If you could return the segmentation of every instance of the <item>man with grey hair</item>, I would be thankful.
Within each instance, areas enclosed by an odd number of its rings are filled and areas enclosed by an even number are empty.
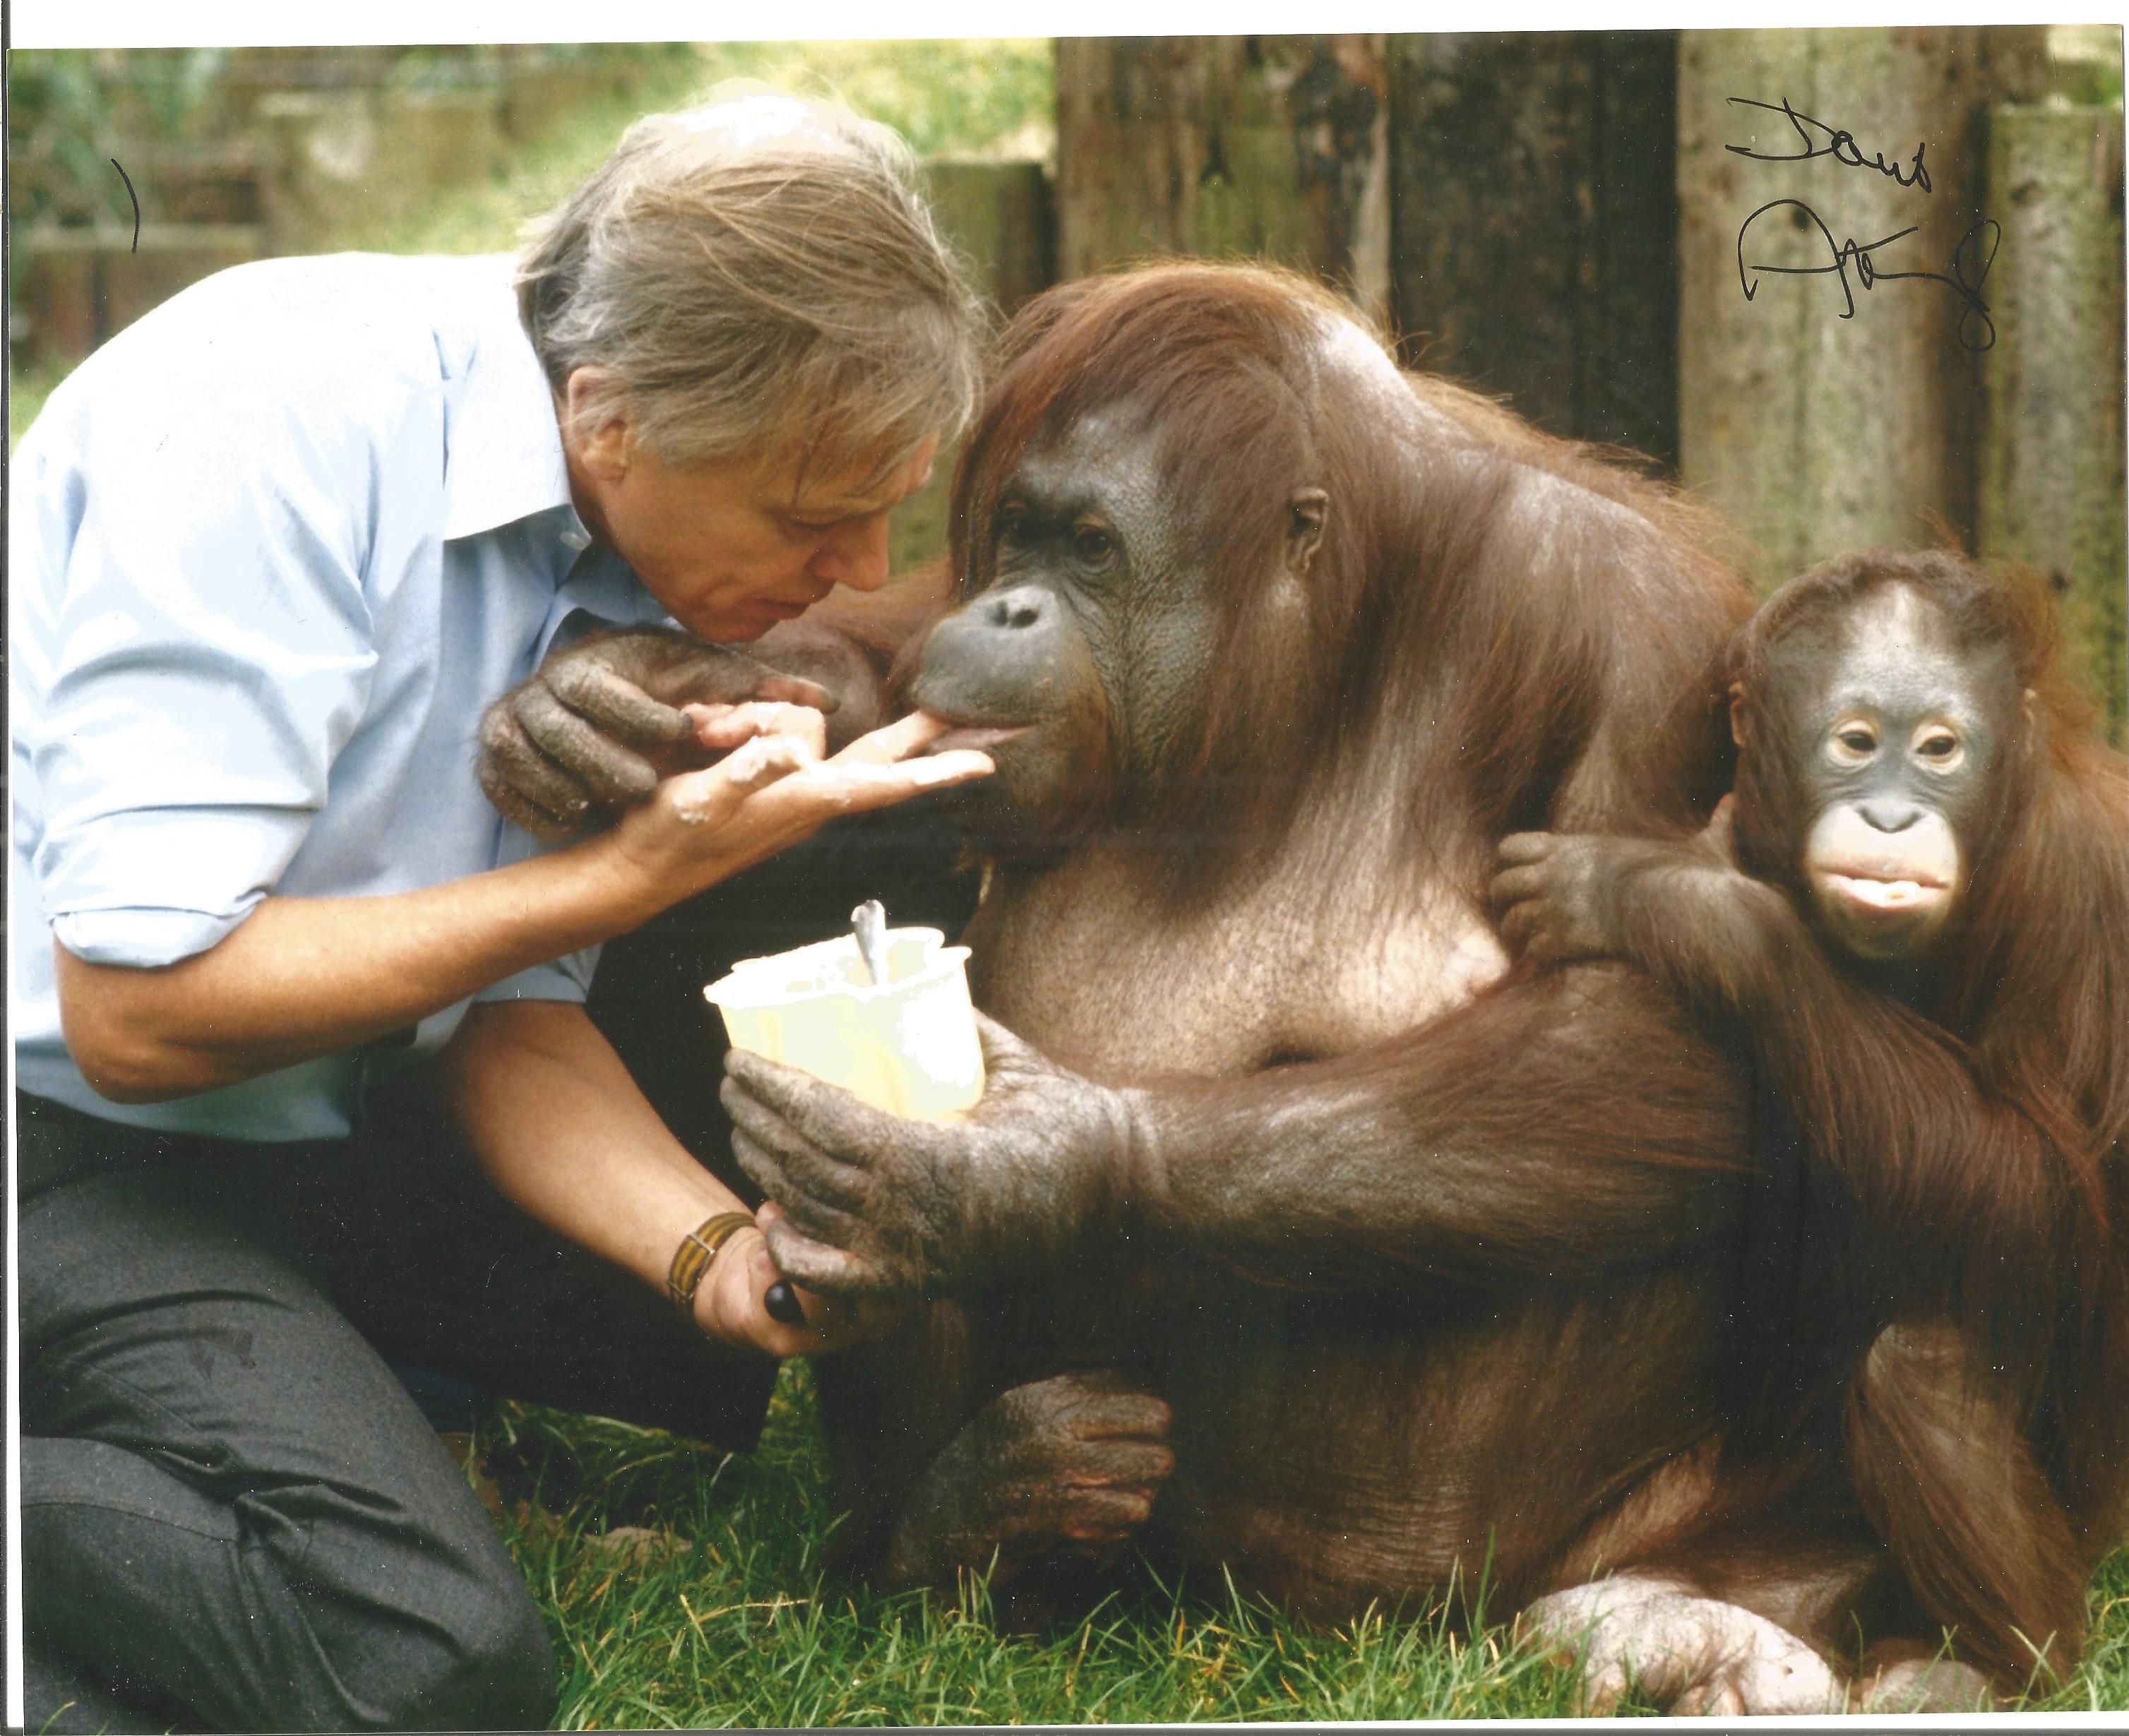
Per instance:
[[[567,1403],[569,1351],[636,1393],[707,1392],[674,1413],[731,1446],[750,1443],[773,1358],[840,1342],[863,1327],[811,1299],[805,1325],[771,1317],[773,1268],[751,1215],[668,1132],[583,1009],[597,944],[849,813],[988,771],[980,754],[921,754],[941,727],[919,716],[826,753],[820,690],[728,651],[843,586],[871,591],[886,579],[886,521],[972,410],[975,310],[891,136],[831,107],[760,94],[638,123],[519,264],[332,256],[241,266],[188,290],[117,337],[56,391],[17,455],[10,540],[14,825],[12,1011],[19,1147],[24,1600],[30,1728],[482,1728],[545,1723],[555,1692],[544,1626],[477,1500],[364,1334]],[[709,644],[578,702],[650,716],[674,748],[653,799],[588,842],[548,852],[489,807],[474,769],[482,707],[571,637],[671,618]],[[392,1198],[362,1184],[389,1157],[366,1107],[372,1081],[428,1057],[483,1171],[533,1221],[487,1222],[484,1190],[419,1173]],[[412,1215],[488,1265],[511,1317],[484,1320],[393,1254]],[[542,836],[578,818],[567,792],[512,811]],[[531,729],[583,727],[557,707]]]

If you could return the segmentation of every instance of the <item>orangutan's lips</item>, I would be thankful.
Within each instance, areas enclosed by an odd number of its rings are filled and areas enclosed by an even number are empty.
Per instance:
[[[1884,878],[1867,873],[1825,870],[1822,875],[1828,891],[1851,904],[1884,912],[1918,911],[1943,901],[1949,894],[1944,885],[1927,879],[1912,878]]]
[[[1000,725],[969,724],[957,725],[930,744],[926,752],[931,754],[967,749],[987,750],[1028,732],[1031,725]]]

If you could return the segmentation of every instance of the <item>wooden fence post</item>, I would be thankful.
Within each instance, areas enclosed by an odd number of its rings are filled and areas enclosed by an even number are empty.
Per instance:
[[[1342,288],[1371,317],[1382,321],[1389,312],[1386,41],[1381,36],[1278,37],[1060,38],[1056,50],[1059,127],[1058,269],[1067,280],[1122,260],[1159,253],[1268,257],[1309,271]]]
[[[1987,321],[1946,283],[1889,278],[1896,270],[1964,275],[1981,298],[1993,300],[1998,285],[1983,272],[1992,240],[1980,202],[1983,109],[1992,97],[2037,76],[2041,36],[2033,29],[1686,31],[1679,49],[1680,444],[1684,479],[1738,521],[1757,545],[1763,586],[1843,549],[1970,538],[1978,402],[1976,347],[1988,340]],[[1729,98],[1780,104],[1853,136],[1865,167],[1822,155],[1809,161],[1753,161],[1726,146],[1793,157],[1831,136]],[[1841,274],[1777,275],[1774,268],[1829,268],[1851,237],[1866,248],[1912,226],[1916,231],[1868,253],[1878,283],[1851,254]],[[1903,185],[1874,164],[1880,155],[1908,180],[1919,146],[1931,185]]]
[[[1988,170],[1989,204],[2005,226],[1991,304],[1998,342],[1984,357],[1985,426],[1979,495],[1978,545],[1982,554],[2017,559],[2040,570],[2057,593],[2071,665],[2106,714],[2112,740],[2121,744],[2129,718],[2129,668],[2125,668],[2125,576],[2122,108],[2047,105],[1997,107],[1991,113]]]
[[[25,228],[15,236],[19,306],[31,315],[29,335],[43,360],[70,365],[163,301],[216,271],[262,257],[269,251],[264,231],[258,225],[143,223],[137,239],[124,226]]]
[[[1054,227],[1050,188],[1043,165],[1037,161],[938,158],[926,159],[923,170],[931,204],[941,233],[962,256],[978,288],[1002,316],[1009,318],[1025,302],[1055,281]],[[890,571],[899,577],[945,554],[947,545],[946,510],[957,448],[938,454],[932,482],[900,505],[890,522]]]
[[[1500,394],[1557,433],[1624,445],[1670,462],[1677,454],[1676,218],[1671,188],[1676,123],[1674,36],[1667,32],[1402,35],[1391,39],[1394,293],[1398,327],[1415,338],[1406,356]]]
[[[1040,161],[936,156],[925,160],[924,175],[932,210],[942,232],[969,264],[984,294],[1003,317],[1010,317],[1026,300],[1055,281],[1052,197],[1048,178]]]

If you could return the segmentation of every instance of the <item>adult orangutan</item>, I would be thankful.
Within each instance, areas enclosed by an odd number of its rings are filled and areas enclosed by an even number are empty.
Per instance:
[[[998,767],[960,812],[987,878],[970,930],[992,1086],[967,1122],[932,1128],[886,1118],[803,1077],[735,1055],[724,1091],[739,1157],[786,1213],[771,1234],[789,1276],[822,1290],[933,1299],[893,1341],[824,1363],[822,1390],[855,1543],[905,1581],[991,1565],[1025,1583],[1061,1550],[1098,1554],[1128,1539],[1326,1615],[1485,1577],[1497,1609],[1640,1568],[1620,1609],[1596,1610],[1595,1691],[1615,1692],[1627,1662],[1666,1700],[1814,1711],[1841,1691],[1818,1653],[1903,1613],[1841,1467],[1809,1453],[1733,1476],[1719,1448],[1741,1386],[1732,1331],[1754,1162],[1746,1073],[1652,978],[1607,963],[1512,973],[1484,903],[1499,840],[1536,827],[1684,838],[1699,829],[1727,771],[1717,671],[1747,602],[1698,521],[1661,490],[1442,382],[1402,375],[1341,303],[1288,274],[1179,264],[1061,287],[1022,312],[955,483],[954,560],[966,602],[926,640],[911,691]]]
[[[1813,1429],[1845,1447],[1867,1508],[1926,1611],[2012,1691],[2066,1672],[2081,1649],[2089,1573],[2122,1533],[2125,1474],[2124,1306],[2112,1204],[2129,1128],[2129,785],[2121,759],[2097,744],[2053,668],[2053,621],[2038,586],[1988,577],[1950,554],[1846,556],[1790,583],[1742,635],[1732,714],[1740,760],[1734,813],[1693,844],[1536,835],[1506,839],[1496,890],[1507,935],[1536,958],[1622,957],[1652,973],[1749,1044],[1801,1141],[1802,1254],[1771,1299],[1790,1332],[1769,1397],[1785,1433]]]

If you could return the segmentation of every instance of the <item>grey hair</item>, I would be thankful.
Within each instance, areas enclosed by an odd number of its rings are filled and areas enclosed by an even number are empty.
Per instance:
[[[896,134],[837,105],[756,88],[683,112],[650,116],[631,125],[604,164],[537,229],[515,276],[522,322],[558,398],[574,369],[597,367],[607,376],[579,406],[579,432],[620,414],[659,458],[679,467],[742,456],[796,463],[798,472],[879,482],[905,465],[931,434],[949,443],[965,429],[979,394],[983,309],[918,192],[916,160]]]

